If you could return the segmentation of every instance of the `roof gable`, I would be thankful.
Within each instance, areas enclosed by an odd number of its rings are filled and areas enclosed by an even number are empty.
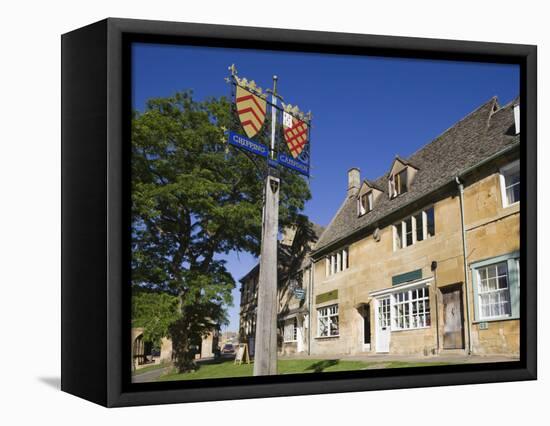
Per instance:
[[[372,190],[375,196],[384,191],[376,185],[372,183],[365,179],[361,185],[361,186],[357,194],[357,198],[358,198]]]
[[[400,157],[396,155],[389,172],[387,176],[391,176],[401,171],[405,168],[407,167],[411,167],[417,170],[418,170],[418,167],[413,166],[409,161],[405,160]]]

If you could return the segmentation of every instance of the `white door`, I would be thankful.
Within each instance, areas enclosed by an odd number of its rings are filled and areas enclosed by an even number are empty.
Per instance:
[[[376,351],[379,352],[385,353],[389,352],[391,331],[390,328],[390,300],[389,296],[378,299],[377,308],[377,314],[376,318],[377,320],[376,347]]]

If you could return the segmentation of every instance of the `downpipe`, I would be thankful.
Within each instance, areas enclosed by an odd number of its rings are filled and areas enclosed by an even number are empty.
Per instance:
[[[456,176],[455,181],[457,185],[459,193],[462,238],[463,246],[463,257],[464,277],[466,301],[466,320],[467,324],[468,346],[468,355],[472,355],[471,323],[470,310],[470,293],[469,289],[470,287],[467,260],[467,245],[465,224],[464,203],[464,188],[463,184],[458,176]]]

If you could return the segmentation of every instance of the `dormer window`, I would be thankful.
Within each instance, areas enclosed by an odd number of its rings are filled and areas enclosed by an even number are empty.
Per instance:
[[[401,171],[391,176],[389,182],[389,190],[390,198],[394,198],[408,191],[407,167]]]
[[[413,181],[418,169],[407,161],[403,160],[396,156],[389,175],[388,182],[388,192],[390,198],[394,198],[409,191],[411,182]]]
[[[360,188],[357,195],[357,215],[360,216],[364,215],[368,213],[374,209],[374,205],[377,201],[377,199],[383,192],[378,184],[374,182],[371,182],[365,179]]]
[[[372,190],[360,196],[359,211],[359,215],[363,215],[373,210],[373,192]]]
[[[395,186],[397,193],[397,195],[403,194],[403,193],[407,192],[408,187],[407,176],[407,169],[405,169],[395,175]]]

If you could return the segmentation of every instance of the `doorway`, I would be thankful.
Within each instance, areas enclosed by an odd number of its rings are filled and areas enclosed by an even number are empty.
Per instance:
[[[370,310],[370,306],[367,304],[363,306],[363,313],[362,311],[363,319],[363,346],[365,350],[370,350],[371,344],[371,333]]]
[[[462,285],[455,285],[453,286],[445,287],[441,288],[443,303],[443,349],[464,349],[464,334],[463,311]]]
[[[371,311],[369,303],[361,303],[355,306],[359,315],[357,324],[360,336],[359,349],[361,351],[371,351]]]

